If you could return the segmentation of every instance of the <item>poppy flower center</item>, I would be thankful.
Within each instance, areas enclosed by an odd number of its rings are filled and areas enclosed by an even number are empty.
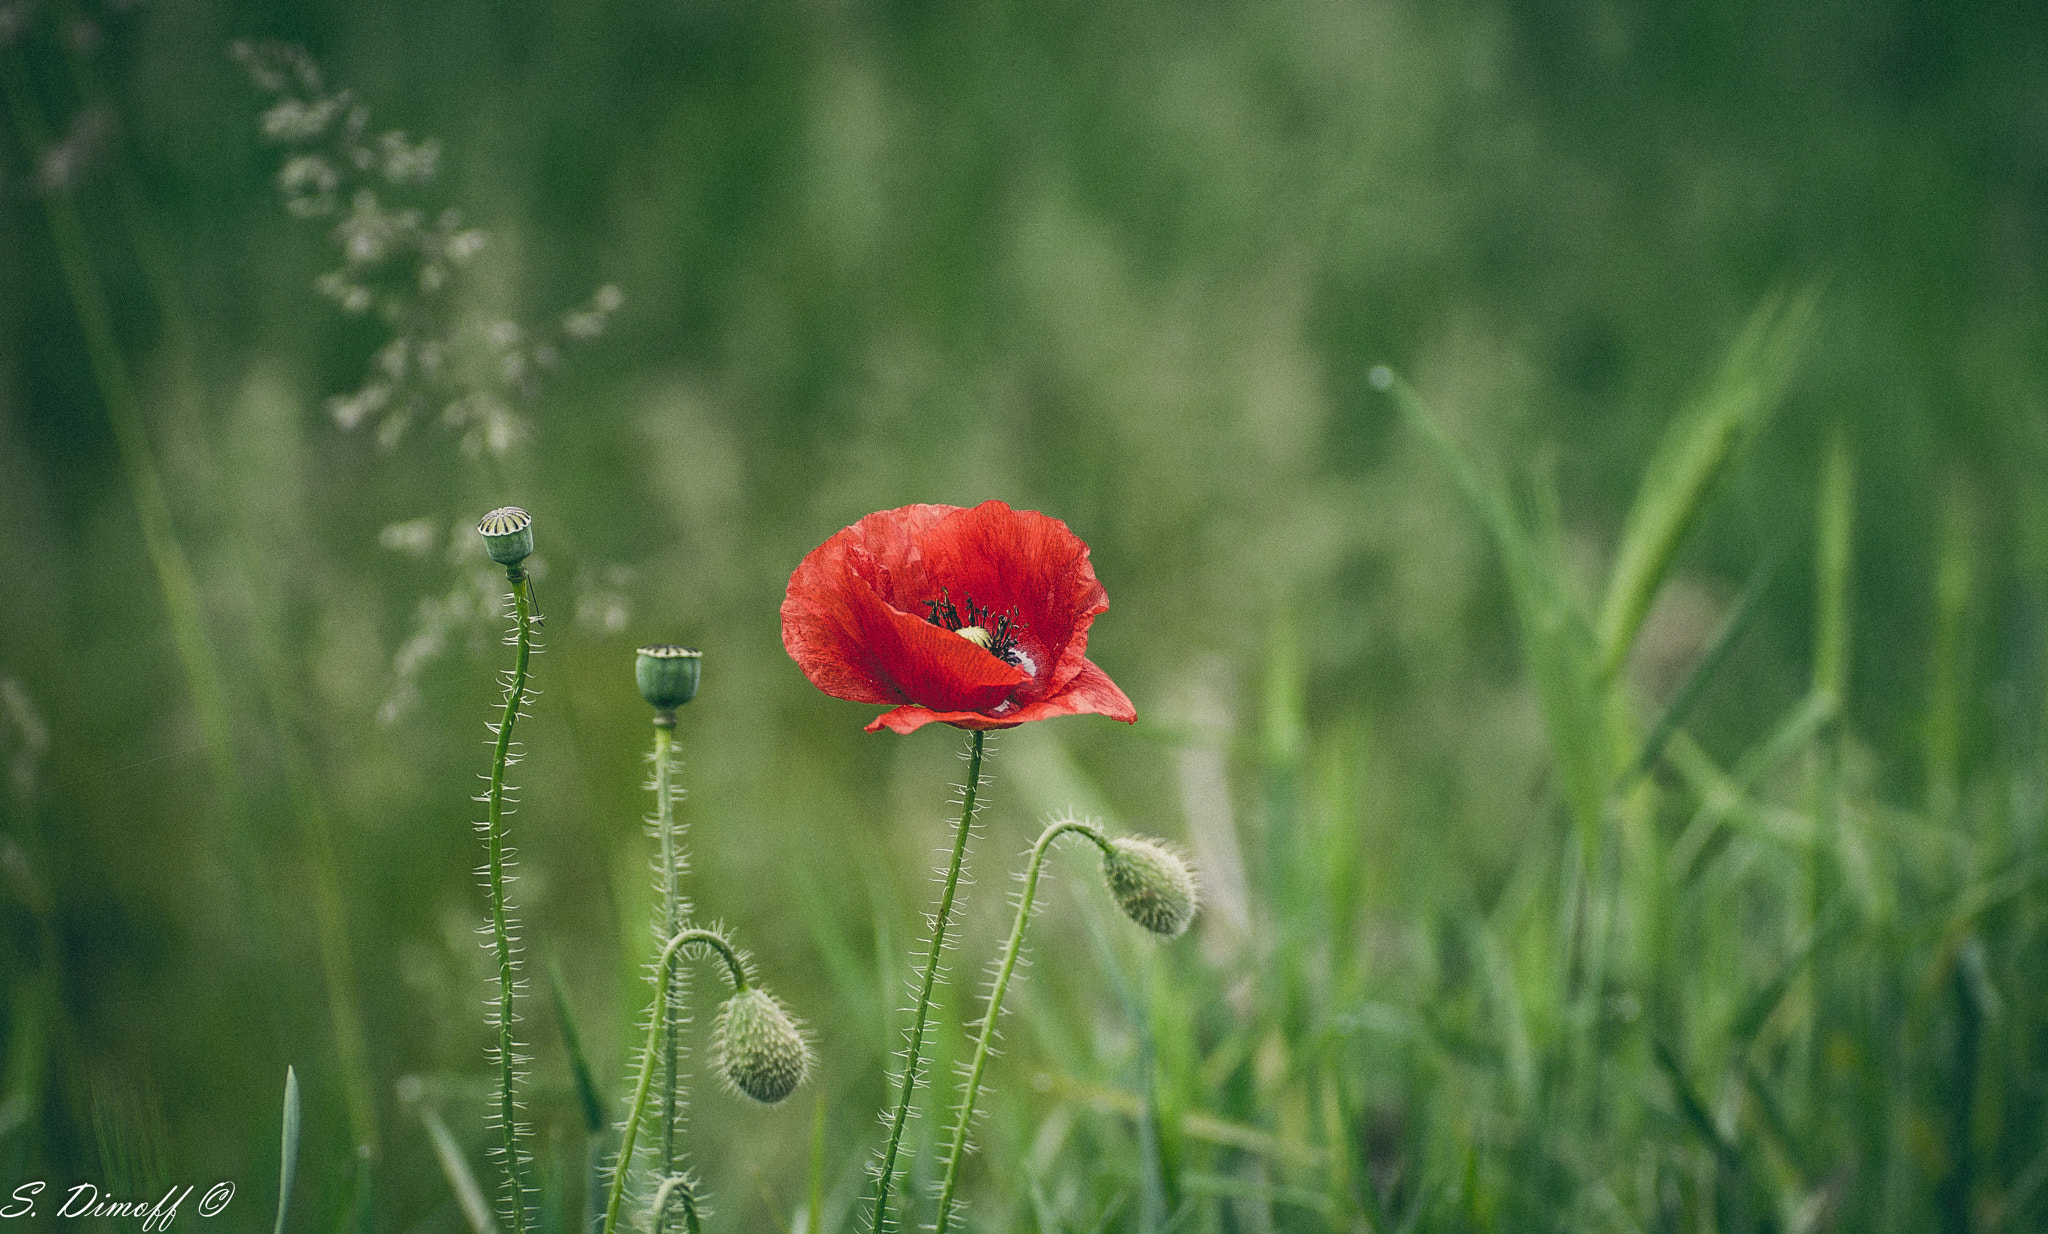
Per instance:
[[[1019,649],[1017,633],[1025,624],[1017,617],[1015,606],[999,616],[967,596],[957,603],[950,598],[949,589],[942,587],[940,598],[923,602],[929,611],[928,622],[957,634],[998,658],[1029,673],[1036,672],[1028,656]]]

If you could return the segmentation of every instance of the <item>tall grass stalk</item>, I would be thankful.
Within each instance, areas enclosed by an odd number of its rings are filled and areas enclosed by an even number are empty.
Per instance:
[[[201,727],[223,809],[237,827],[246,827],[250,815],[237,761],[226,694],[204,628],[198,589],[188,557],[178,537],[135,386],[115,331],[112,312],[85,227],[69,191],[61,188],[39,194],[62,274],[85,344],[90,368],[115,439],[123,473]],[[4,90],[19,142],[33,157],[49,144],[49,127],[33,91],[23,50],[16,39],[5,53]]]
[[[67,188],[41,194],[63,278],[87,347],[89,363],[116,441],[122,468],[200,725],[224,814],[233,828],[246,834],[251,818],[236,750],[230,708],[204,620],[194,573],[175,526],[136,388],[117,338],[97,261],[71,193]],[[289,690],[274,634],[259,604],[250,613],[257,663],[313,881],[316,930],[352,1136],[365,1163],[376,1160],[380,1142],[364,1025],[355,997],[354,972],[329,824],[315,774],[290,726]],[[159,243],[125,162],[116,158],[112,177],[119,217],[162,322],[174,370],[189,394],[197,394],[196,346]],[[18,38],[7,55],[5,92],[20,142],[32,155],[45,147],[50,129],[31,88]],[[101,100],[108,96],[76,39],[62,38],[63,55],[82,99]],[[244,576],[256,573],[244,562]]]
[[[123,461],[123,472],[199,719],[225,818],[238,830],[251,825],[227,702],[199,601],[199,588],[176,530],[139,399],[115,334],[96,260],[69,189],[43,193],[45,213],[100,392]],[[291,692],[266,612],[252,603],[249,621],[258,665],[313,883],[313,913],[352,1139],[365,1167],[380,1153],[367,1038],[354,991],[354,974],[330,828],[314,772],[291,726]],[[111,173],[118,216],[163,326],[167,353],[186,398],[198,396],[197,349],[168,264],[125,160],[114,158]],[[8,110],[16,115],[16,134],[34,152],[50,130],[26,81],[17,44],[8,57]],[[87,106],[101,106],[109,95],[77,39],[59,39],[73,81]],[[244,578],[257,574],[244,562]]]

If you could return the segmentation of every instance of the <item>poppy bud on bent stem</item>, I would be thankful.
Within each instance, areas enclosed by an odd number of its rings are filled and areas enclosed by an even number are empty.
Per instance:
[[[1103,872],[1114,899],[1132,921],[1154,933],[1170,937],[1183,933],[1191,922],[1198,904],[1198,891],[1192,874],[1179,856],[1157,842],[1120,836],[1111,840],[1103,860]]]
[[[806,1079],[811,1063],[811,1050],[802,1031],[773,996],[756,986],[733,995],[721,1008],[714,1027],[716,1063],[733,1088],[759,1102],[774,1106],[789,1096]]]

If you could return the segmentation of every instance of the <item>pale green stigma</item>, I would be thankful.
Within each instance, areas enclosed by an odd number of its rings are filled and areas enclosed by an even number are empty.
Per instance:
[[[989,631],[979,625],[962,627],[954,632],[961,637],[981,648],[987,650],[992,646],[993,638]]]
[[[496,509],[485,515],[478,523],[478,531],[485,540],[487,551],[492,560],[509,568],[516,567],[535,550],[531,516],[520,507],[508,506]]]

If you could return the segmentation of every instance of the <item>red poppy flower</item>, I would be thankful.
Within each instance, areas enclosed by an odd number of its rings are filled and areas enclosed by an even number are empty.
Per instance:
[[[867,515],[808,554],[793,574],[781,609],[785,647],[814,685],[839,699],[895,706],[866,727],[908,733],[935,720],[968,729],[1004,728],[1056,715],[1095,713],[1134,723],[1136,710],[1120,689],[1084,655],[1089,625],[1109,605],[1093,572],[1087,546],[1057,519],[990,500],[972,509],[940,505],[914,505]]]

